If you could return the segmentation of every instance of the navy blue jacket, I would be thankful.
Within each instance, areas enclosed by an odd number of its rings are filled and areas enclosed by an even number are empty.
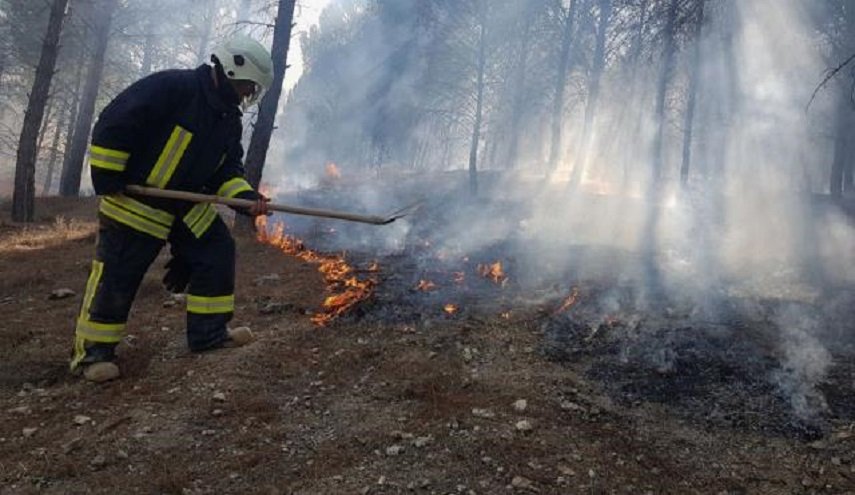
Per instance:
[[[93,131],[90,161],[93,186],[97,195],[116,195],[129,184],[212,194],[254,200],[259,196],[244,179],[241,115],[238,105],[238,96],[224,78],[216,87],[212,77],[214,69],[206,64],[192,70],[171,70],[155,73],[136,82],[119,94],[100,114]],[[176,215],[185,215],[192,205],[181,201],[134,197],[138,201]]]

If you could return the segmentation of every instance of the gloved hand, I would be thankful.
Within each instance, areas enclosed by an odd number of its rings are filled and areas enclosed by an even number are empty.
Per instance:
[[[257,193],[257,198],[255,203],[248,211],[249,215],[254,217],[264,215],[269,216],[273,213],[268,210],[268,203],[270,202],[270,198],[261,193]]]
[[[162,280],[164,287],[171,292],[177,294],[186,292],[190,280],[191,270],[189,265],[184,258],[173,254],[173,257],[165,264],[166,272]]]

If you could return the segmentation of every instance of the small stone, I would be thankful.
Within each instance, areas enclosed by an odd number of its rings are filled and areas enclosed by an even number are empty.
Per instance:
[[[255,285],[263,285],[279,281],[281,277],[277,274],[273,273],[267,275],[261,276],[255,279]]]
[[[202,435],[205,436],[212,436],[216,434],[216,431],[211,429],[207,429],[202,431]]]
[[[841,458],[836,456],[831,458],[831,463],[836,466],[840,466],[842,463]]]
[[[583,407],[578,404],[571,401],[562,401],[560,405],[560,409],[567,411],[583,411],[584,409]]]
[[[30,413],[32,409],[28,406],[20,406],[18,407],[12,408],[8,410],[9,413],[14,414],[26,415]]]
[[[117,457],[121,459],[127,459],[129,458],[129,454],[126,451],[122,450],[118,450],[117,453]]]
[[[518,431],[523,432],[529,432],[533,430],[533,426],[529,420],[519,420],[515,425],[515,427]]]
[[[225,412],[221,409],[215,409],[212,411],[212,415],[216,417],[218,416],[222,416],[224,413]]]
[[[226,396],[223,392],[217,391],[212,396],[213,400],[219,401],[222,402],[226,401]]]
[[[29,438],[33,436],[38,430],[38,428],[36,427],[30,427],[26,428],[22,428],[22,434],[25,438]]]
[[[389,446],[386,450],[386,455],[391,456],[395,456],[399,455],[404,451],[404,447],[400,445],[391,445],[393,446]]]
[[[572,477],[576,475],[576,473],[573,469],[568,466],[562,464],[557,466],[557,470],[564,476],[568,477]]]
[[[515,411],[519,412],[523,412],[526,411],[527,407],[527,400],[523,399],[519,399],[513,403],[513,407]]]
[[[106,458],[102,455],[98,454],[90,460],[90,465],[96,468],[100,468],[106,466],[107,462]]]
[[[178,302],[174,300],[170,299],[170,300],[165,301],[162,303],[162,307],[166,308],[170,308],[178,306]]]
[[[433,437],[429,435],[430,436],[422,436],[418,437],[413,441],[413,445],[417,448],[422,448],[430,444],[433,439]]]
[[[83,415],[76,415],[73,420],[73,421],[76,425],[81,426],[91,422],[91,418],[87,416]]]
[[[488,409],[478,408],[473,408],[471,411],[473,416],[482,418],[489,419],[495,418],[495,413]]]
[[[521,490],[529,490],[533,489],[533,485],[532,481],[524,477],[520,476],[515,476],[512,480],[511,485],[513,488]]]
[[[82,445],[83,439],[78,437],[69,441],[62,445],[62,452],[67,455],[72,452],[78,448]]]
[[[47,299],[52,300],[59,300],[68,298],[72,297],[76,295],[75,291],[68,288],[60,288],[52,291]]]

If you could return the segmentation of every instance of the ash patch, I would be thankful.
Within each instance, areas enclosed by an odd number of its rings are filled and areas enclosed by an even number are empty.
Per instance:
[[[832,356],[826,349],[831,343],[819,341],[821,337],[834,333],[826,331],[831,324],[819,308],[769,302],[728,301],[719,321],[702,321],[688,314],[657,314],[647,308],[639,319],[601,320],[596,309],[553,316],[543,324],[544,341],[541,350],[550,359],[583,368],[588,377],[599,382],[612,399],[626,406],[655,403],[667,406],[681,419],[705,426],[736,429],[808,440],[824,436],[835,421],[851,421],[855,415],[855,391],[852,384],[855,373],[851,355]],[[846,352],[847,346],[834,346],[836,352]],[[750,307],[752,313],[740,313]]]

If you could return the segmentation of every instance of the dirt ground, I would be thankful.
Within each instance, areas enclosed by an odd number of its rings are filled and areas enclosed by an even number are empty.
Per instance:
[[[245,348],[190,354],[183,337],[184,312],[159,285],[164,258],[157,261],[141,287],[120,354],[123,379],[99,386],[69,376],[66,369],[73,328],[94,246],[93,200],[51,201],[39,205],[40,222],[32,228],[0,222],[0,493],[298,493],[302,494],[375,493],[680,493],[855,493],[855,424],[836,428],[821,440],[810,442],[727,429],[710,429],[683,422],[663,406],[641,403],[631,407],[613,404],[599,388],[568,366],[548,361],[538,351],[540,330],[521,321],[435,320],[429,325],[339,323],[323,329],[312,326],[308,315],[324,301],[324,283],[316,268],[249,239],[239,240],[236,325],[250,325],[260,339]],[[76,295],[52,301],[48,295],[60,288],[72,288]]]

